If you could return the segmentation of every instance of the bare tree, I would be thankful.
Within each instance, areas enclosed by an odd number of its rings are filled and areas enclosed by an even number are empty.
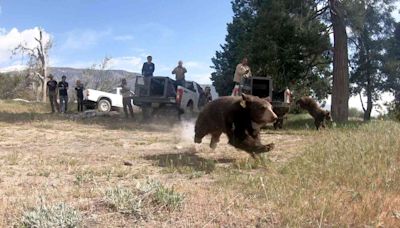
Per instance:
[[[28,64],[27,62],[30,73],[30,79],[38,82],[37,90],[39,95],[37,97],[38,101],[41,93],[42,97],[42,101],[46,103],[47,94],[47,90],[46,86],[47,80],[48,55],[48,53],[52,46],[52,39],[45,40],[43,36],[43,29],[39,28],[39,36],[34,38],[36,42],[36,46],[30,48],[27,43],[19,44],[12,52],[13,56],[14,55],[20,54],[29,56]]]
[[[108,73],[107,72],[108,67],[111,60],[111,57],[105,57],[100,64],[94,64],[83,72],[83,79],[86,87],[89,88],[104,91],[111,91],[120,81],[120,79]]]

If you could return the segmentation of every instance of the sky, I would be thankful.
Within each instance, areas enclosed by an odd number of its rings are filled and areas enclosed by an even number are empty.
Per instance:
[[[187,78],[202,83],[209,83],[211,59],[224,41],[227,23],[231,21],[233,15],[230,0],[63,0],[0,0],[0,68],[7,68],[23,65],[25,59],[20,56],[16,56],[10,59],[10,50],[21,42],[25,42],[29,45],[34,45],[33,34],[37,34],[37,27],[45,29],[46,36],[52,39],[54,44],[49,56],[51,66],[62,66],[86,68],[99,63],[105,57],[111,57],[109,68],[140,72],[147,55],[152,55],[156,66],[155,75],[172,76],[171,72],[179,60],[183,61],[188,71]]]
[[[109,69],[121,69],[133,72],[140,72],[147,55],[152,55],[156,66],[155,75],[164,76],[172,76],[171,72],[179,60],[183,61],[188,71],[186,78],[204,84],[210,84],[211,59],[224,42],[227,23],[231,22],[233,15],[230,0],[0,0],[0,71],[23,67],[26,58],[15,56],[10,59],[11,50],[19,44],[24,43],[31,47],[35,45],[33,37],[38,35],[38,26],[45,30],[45,39],[53,39],[53,45],[49,57],[50,65],[56,67],[64,67],[87,68],[100,63],[104,57],[111,57],[109,64]],[[354,97],[349,100],[350,107],[355,107],[361,110],[361,105],[359,97]],[[388,94],[383,94],[381,104],[393,98]],[[398,21],[400,17],[398,11],[393,14]],[[379,113],[374,111],[374,116]]]

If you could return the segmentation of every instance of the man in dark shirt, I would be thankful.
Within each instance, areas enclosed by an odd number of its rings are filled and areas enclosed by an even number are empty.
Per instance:
[[[57,81],[55,81],[53,75],[51,74],[48,76],[49,80],[47,83],[47,90],[51,107],[52,113],[56,112],[55,111],[54,105],[59,113],[59,107],[57,101]]]
[[[145,89],[148,91],[150,83],[151,77],[153,77],[153,72],[154,74],[155,66],[153,62],[152,64],[152,56],[148,56],[147,58],[147,62],[144,63],[142,69],[142,74],[144,77],[144,81]]]
[[[77,100],[78,108],[78,112],[83,112],[83,92],[84,88],[83,85],[82,85],[80,80],[77,80],[76,83],[75,91],[76,91]]]
[[[130,87],[128,87],[126,79],[124,79],[126,78],[122,79],[121,88],[121,92],[123,99],[123,108],[125,115],[126,118],[129,118],[128,113],[128,109],[132,118],[134,118],[132,103],[132,93],[130,89]]]
[[[59,94],[60,100],[61,109],[61,113],[63,113],[67,112],[68,102],[68,82],[66,82],[66,77],[64,74],[62,77],[62,81],[58,83]]]

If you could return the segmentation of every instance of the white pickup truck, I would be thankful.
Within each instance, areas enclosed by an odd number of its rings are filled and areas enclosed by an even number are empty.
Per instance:
[[[112,92],[105,92],[97,90],[91,89],[89,89],[85,90],[84,95],[84,105],[89,109],[93,109],[97,107],[98,110],[102,112],[108,112],[112,110],[112,108],[123,108],[121,90],[120,86],[119,88],[115,88]]]
[[[149,118],[157,114],[176,113],[179,118],[182,113],[190,113],[199,112],[206,103],[205,100],[205,94],[200,85],[195,82],[190,81],[186,81],[185,86],[177,86],[175,81],[168,77],[152,77],[148,85],[145,85],[143,77],[138,76],[136,79],[135,88],[135,95],[133,98],[134,105],[141,107],[145,118]]]

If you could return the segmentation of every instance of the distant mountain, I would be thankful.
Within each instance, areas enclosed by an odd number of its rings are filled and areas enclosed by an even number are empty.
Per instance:
[[[129,81],[131,81],[135,79],[135,77],[141,74],[126,71],[122,70],[103,70],[81,69],[65,67],[50,67],[49,70],[49,74],[52,74],[55,78],[56,80],[60,80],[63,75],[67,76],[67,81],[68,81],[74,84],[76,80],[81,80],[84,84],[87,79],[89,73],[93,78],[106,77],[112,79],[109,81],[120,81],[120,79],[125,78]],[[86,71],[86,76],[85,74]]]
[[[106,70],[86,69],[82,69],[66,67],[48,67],[48,74],[52,74],[55,80],[60,81],[62,76],[64,75],[67,77],[67,81],[70,85],[70,88],[74,87],[77,80],[79,80],[90,89],[93,85],[100,81],[108,85],[108,89],[117,87],[121,83],[121,79],[126,78],[129,86],[134,86],[136,76],[141,74],[126,71],[122,70]],[[0,71],[0,73],[6,74],[11,76],[25,74],[26,68],[17,69],[13,68],[8,68],[9,70],[3,68],[3,71]]]

